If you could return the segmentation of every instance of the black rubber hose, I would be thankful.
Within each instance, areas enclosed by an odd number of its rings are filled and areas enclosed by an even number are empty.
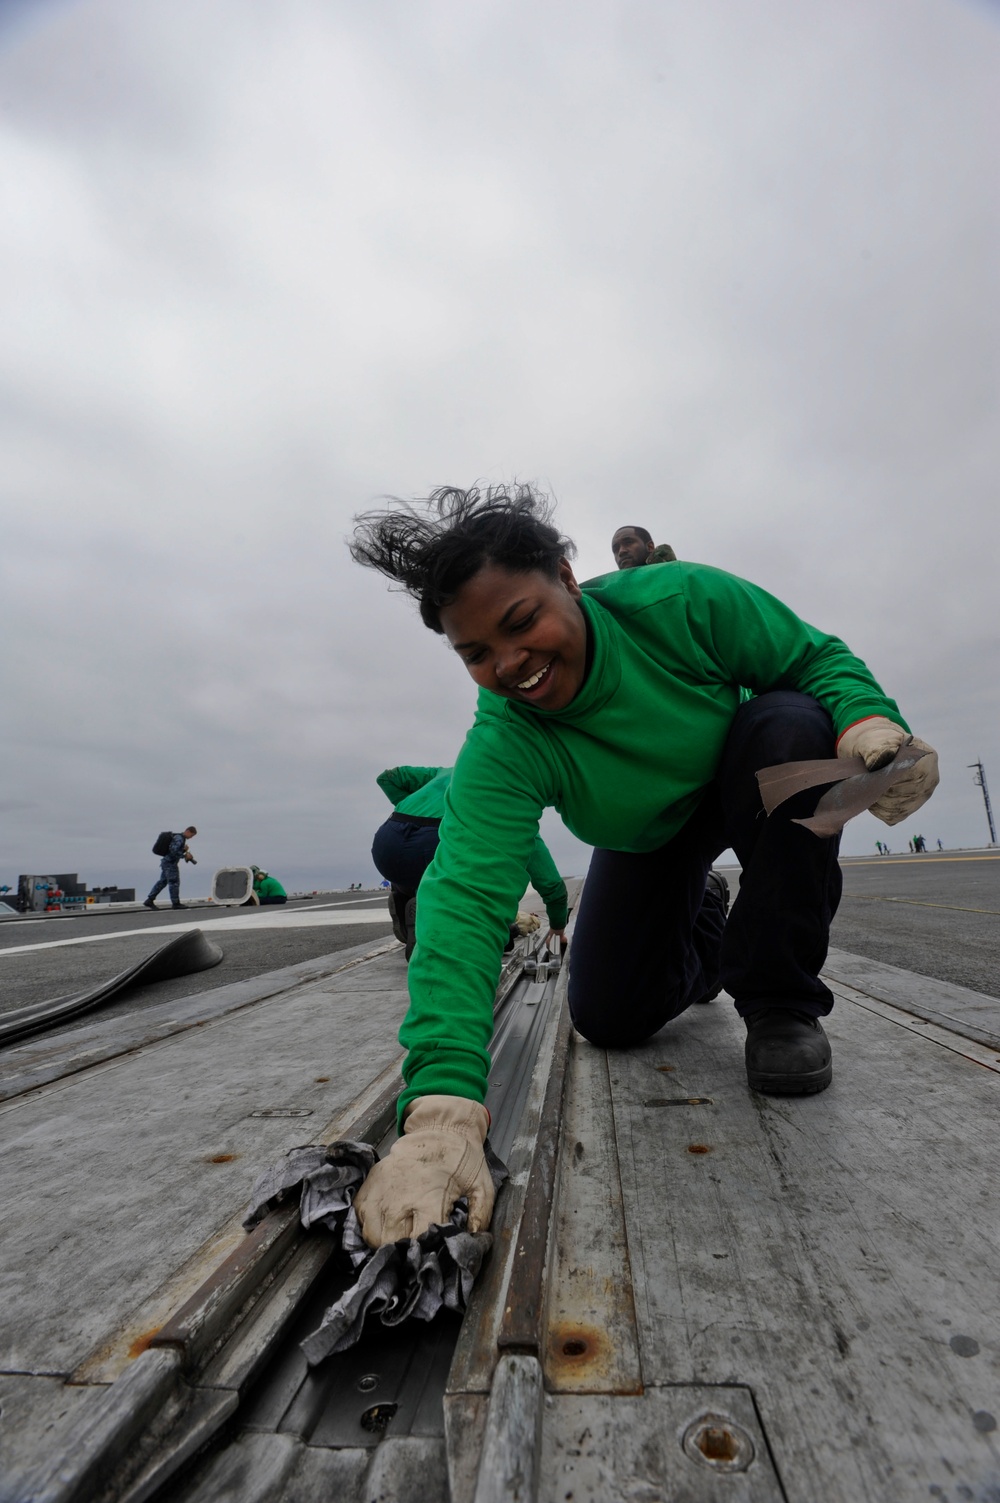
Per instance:
[[[97,1007],[135,987],[196,973],[217,965],[223,958],[223,950],[196,927],[177,936],[141,961],[110,979],[84,992],[30,1005],[7,1014],[0,1021],[0,1045],[8,1044],[49,1028],[67,1019]]]

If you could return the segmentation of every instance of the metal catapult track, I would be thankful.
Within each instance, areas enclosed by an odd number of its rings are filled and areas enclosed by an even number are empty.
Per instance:
[[[119,1378],[89,1398],[58,1448],[10,1493],[0,1480],[0,1503],[137,1503],[177,1496],[210,1499],[198,1481],[238,1432],[255,1431],[291,1437],[333,1451],[391,1453],[396,1442],[445,1435],[446,1397],[457,1414],[467,1391],[483,1392],[482,1373],[496,1371],[496,1411],[487,1427],[477,1502],[529,1494],[510,1489],[510,1469],[532,1472],[540,1414],[544,1263],[554,1191],[558,1129],[570,1033],[565,1003],[566,975],[535,937],[519,942],[504,968],[496,996],[489,1095],[492,1145],[512,1170],[499,1195],[492,1225],[495,1242],[464,1317],[443,1313],[430,1323],[410,1322],[390,1329],[371,1322],[357,1346],[309,1370],[298,1344],[349,1280],[330,1233],[301,1230],[297,1205],[274,1210],[167,1321]],[[386,1153],[395,1135],[398,1063],[369,1083],[335,1136],[365,1141]]]

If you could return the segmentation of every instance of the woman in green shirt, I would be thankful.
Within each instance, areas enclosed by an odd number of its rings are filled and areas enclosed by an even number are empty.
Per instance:
[[[722,982],[748,1026],[746,1057],[750,1087],[773,1093],[806,1094],[824,1089],[832,1074],[830,1047],[819,1020],[833,1005],[820,973],[840,892],[837,838],[820,839],[791,820],[811,812],[817,793],[801,794],[764,819],[755,772],[774,763],[860,753],[869,768],[885,765],[911,736],[897,707],[843,642],[806,624],[774,597],[733,575],[695,564],[622,571],[578,585],[569,562],[574,546],[551,525],[548,505],[528,487],[483,492],[441,489],[424,509],[405,507],[360,518],[351,553],[405,587],[417,599],[424,624],[447,638],[480,689],[477,712],[447,789],[438,849],[421,885],[417,941],[409,972],[410,1007],[399,1036],[407,1052],[400,1109],[403,1136],[370,1176],[356,1202],[367,1241],[376,1246],[446,1219],[457,1196],[468,1195],[471,1228],[488,1224],[493,1196],[482,1153],[493,999],[509,915],[516,905],[542,809],[554,805],[577,837],[595,847],[574,934],[569,1003],[576,1027],[597,1045],[620,1048],[642,1041]],[[892,824],[923,804],[937,782],[936,757],[930,751],[872,808]],[[742,865],[740,892],[728,921],[720,889],[707,881],[712,861],[730,845]],[[624,928],[639,910],[650,922]]]

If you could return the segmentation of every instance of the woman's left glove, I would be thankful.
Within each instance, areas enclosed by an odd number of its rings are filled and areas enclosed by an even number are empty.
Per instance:
[[[406,1113],[403,1131],[387,1157],[372,1168],[353,1202],[365,1241],[373,1248],[422,1234],[433,1224],[446,1224],[457,1199],[467,1196],[469,1208],[468,1230],[474,1233],[487,1229],[492,1215],[495,1191],[482,1148],[489,1128],[489,1114],[483,1105],[462,1097],[431,1095],[415,1099]]]
[[[907,745],[927,753],[917,763],[901,775],[870,808],[870,812],[889,826],[897,824],[921,807],[930,797],[939,782],[938,754],[927,744],[884,717],[872,716],[846,729],[836,744],[839,757],[862,756],[868,771],[875,771],[891,762],[901,747]]]

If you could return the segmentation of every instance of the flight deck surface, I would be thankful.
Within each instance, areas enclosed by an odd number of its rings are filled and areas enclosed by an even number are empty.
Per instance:
[[[742,1026],[726,998],[690,1010],[639,1049],[613,1053],[588,1046],[567,1024],[565,967],[545,978],[512,967],[497,1026],[491,1105],[513,1175],[494,1216],[495,1243],[462,1326],[434,1325],[394,1346],[377,1333],[309,1378],[297,1356],[296,1333],[331,1276],[330,1249],[282,1222],[248,1240],[238,1224],[254,1175],[292,1145],[360,1131],[387,1148],[407,976],[399,945],[366,918],[362,942],[227,982],[221,966],[206,989],[157,1001],[155,987],[128,1005],[0,1052],[0,1101],[7,1224],[0,1270],[5,1320],[0,1366],[0,1499],[303,1500],[485,1503],[486,1498],[677,1500],[978,1500],[1000,1499],[1000,1184],[994,1166],[1000,1083],[1000,1003],[986,977],[1000,909],[1000,859],[844,864],[852,948],[836,928],[826,974],[838,1000],[827,1025],[834,1049],[834,1085],[818,1097],[773,1099],[747,1091]],[[931,955],[922,972],[897,964],[914,916],[933,903],[935,916],[956,914],[958,958]],[[119,967],[132,938],[44,951]],[[382,1428],[364,1425],[378,1398],[395,1412]]]

